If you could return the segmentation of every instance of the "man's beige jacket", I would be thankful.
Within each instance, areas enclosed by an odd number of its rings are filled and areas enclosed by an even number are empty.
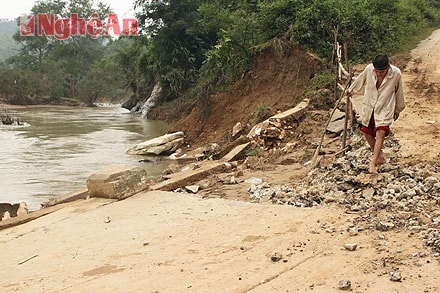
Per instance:
[[[348,89],[348,93],[359,92],[365,84],[365,87],[363,111],[361,118],[362,125],[368,126],[373,112],[376,126],[390,126],[394,118],[394,114],[399,114],[405,107],[401,73],[400,69],[392,65],[391,64],[388,72],[378,90],[376,86],[377,77],[374,71],[374,66],[370,63],[356,79]]]

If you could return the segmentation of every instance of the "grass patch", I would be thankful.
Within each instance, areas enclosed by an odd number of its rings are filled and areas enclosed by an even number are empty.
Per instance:
[[[254,113],[253,117],[254,123],[257,123],[265,119],[265,113],[268,108],[266,105],[262,104],[258,104]]]
[[[263,149],[259,146],[256,146],[258,147],[248,149],[245,153],[247,157],[248,156],[258,156],[262,150]]]
[[[399,50],[395,52],[397,56],[398,55],[405,54],[409,52],[416,47],[423,40],[427,39],[434,31],[438,29],[438,27],[429,27],[424,29],[423,29],[419,34],[409,35],[403,40]]]

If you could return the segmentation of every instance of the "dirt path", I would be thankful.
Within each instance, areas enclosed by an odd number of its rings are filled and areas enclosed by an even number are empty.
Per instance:
[[[137,195],[124,201],[108,204],[103,200],[92,200],[81,202],[24,225],[0,231],[4,270],[0,271],[0,287],[2,292],[305,292],[337,292],[340,280],[350,280],[354,292],[438,292],[440,264],[427,256],[418,256],[423,249],[420,242],[415,243],[398,233],[388,233],[372,230],[350,235],[347,231],[355,216],[342,213],[339,208],[325,207],[310,209],[295,209],[290,206],[251,203],[216,199],[203,200],[193,195],[164,192],[150,192]],[[405,278],[400,282],[390,282],[389,271],[398,271]],[[344,244],[357,243],[356,251],[345,250]]]
[[[411,53],[413,59],[411,61],[403,72],[404,88],[407,107],[404,111],[399,119],[394,123],[392,127],[402,146],[401,151],[402,158],[405,160],[424,160],[431,161],[439,158],[440,146],[439,132],[440,122],[440,45],[440,30],[437,30],[427,39],[421,42]]]

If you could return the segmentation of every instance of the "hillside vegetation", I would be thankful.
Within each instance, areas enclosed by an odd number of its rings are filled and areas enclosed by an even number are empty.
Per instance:
[[[61,103],[65,98],[91,104],[99,100],[116,100],[131,97],[125,107],[130,108],[147,99],[156,83],[161,85],[162,90],[158,105],[173,101],[188,100],[199,101],[206,107],[210,95],[225,89],[234,83],[249,71],[256,57],[268,46],[282,51],[286,47],[299,46],[323,58],[324,62],[330,63],[334,41],[334,30],[338,29],[338,42],[349,44],[349,58],[357,62],[368,60],[379,51],[391,54],[401,50],[403,46],[412,40],[420,38],[427,28],[438,26],[440,1],[436,0],[318,0],[226,1],[186,0],[154,1],[138,0],[134,4],[141,11],[138,16],[140,31],[140,36],[115,39],[103,35],[93,36],[71,36],[66,40],[58,40],[50,36],[22,37],[17,31],[13,39],[21,46],[21,50],[6,61],[9,66],[0,72],[0,94],[5,102],[18,104]],[[74,12],[87,19],[92,12],[97,12],[102,20],[112,9],[101,3],[95,5],[85,0],[49,0],[36,3],[31,11],[36,14],[50,12],[66,17]]]

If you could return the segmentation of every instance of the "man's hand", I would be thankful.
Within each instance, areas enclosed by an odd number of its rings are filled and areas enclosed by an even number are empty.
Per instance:
[[[394,116],[393,117],[395,122],[399,117],[399,113],[394,113]]]

